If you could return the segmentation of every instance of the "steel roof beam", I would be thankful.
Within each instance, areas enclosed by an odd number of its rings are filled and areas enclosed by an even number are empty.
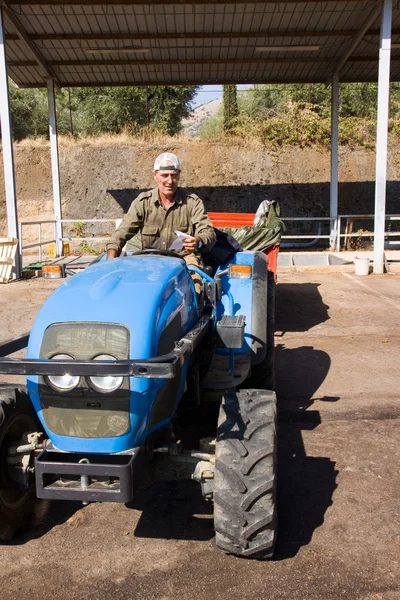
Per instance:
[[[325,75],[320,77],[300,78],[286,78],[280,79],[264,77],[246,78],[229,78],[225,77],[217,78],[209,78],[201,80],[184,79],[152,80],[154,79],[139,82],[132,79],[127,79],[116,82],[108,82],[107,84],[97,81],[83,83],[72,80],[63,80],[63,87],[69,88],[86,87],[110,87],[133,86],[137,87],[160,86],[167,86],[171,85],[178,86],[201,85],[207,85],[216,84],[220,85],[229,84],[240,84],[261,85],[265,84],[276,85],[286,84],[319,83],[323,84],[326,78]],[[29,89],[46,88],[46,83],[24,84],[20,83],[18,87]],[[354,78],[350,80],[342,79],[342,83],[364,83],[368,80],[364,78],[360,79]],[[369,79],[368,82],[376,82],[376,77]]]
[[[15,12],[9,8],[5,0],[0,0],[0,5],[2,6],[4,14],[6,15],[8,20],[11,21],[17,31],[19,38],[27,45],[34,56],[38,65],[42,67],[48,77],[53,79],[57,87],[61,88],[58,78],[28,35]]]
[[[283,64],[288,63],[293,64],[293,58],[278,58],[256,59],[222,59],[191,59],[177,60],[176,65],[202,65],[206,66],[212,64],[230,65],[247,64],[255,64],[259,65],[266,64]],[[82,66],[101,66],[124,65],[136,65],[149,66],[160,65],[160,60],[142,60],[120,59],[98,60],[78,60],[56,61],[51,61],[50,65],[59,67]],[[296,59],[296,63],[309,63],[309,64],[333,62],[333,59],[304,57]],[[36,66],[35,61],[8,61],[9,68],[16,67],[20,68]],[[377,60],[376,57],[370,60]]]
[[[202,65],[219,64],[223,65],[230,64],[236,65],[243,64],[255,64],[259,65],[266,64],[293,64],[293,58],[277,58],[255,59],[186,59],[177,61],[176,65]],[[82,66],[94,66],[131,65],[149,66],[160,65],[160,60],[142,60],[120,59],[94,60],[77,60],[59,61],[51,61],[49,65],[59,67]],[[321,58],[304,57],[300,58],[296,58],[296,63],[309,64],[326,64],[334,62],[334,58]],[[34,61],[8,61],[9,68],[20,68],[37,66]],[[357,56],[349,58],[349,62],[363,63],[364,62],[378,62],[378,57],[374,56]],[[398,63],[400,56],[391,60]]]
[[[340,30],[318,31],[314,30],[284,31],[268,30],[270,31],[228,32],[216,32],[210,33],[188,32],[184,33],[178,32],[163,34],[156,33],[147,34],[136,32],[101,34],[103,33],[83,34],[34,34],[29,37],[33,41],[87,41],[128,40],[133,41],[170,40],[214,39],[232,39],[236,38],[245,39],[269,37],[283,38],[292,37],[353,37],[358,31],[350,30]],[[369,36],[380,36],[380,29],[371,29],[365,34]],[[16,34],[7,34],[7,40],[14,41],[20,39]],[[400,35],[400,29],[393,29],[392,35]]]
[[[171,3],[167,0],[9,0],[9,5],[24,5],[41,6],[48,5],[52,6],[75,5],[101,5],[105,6],[110,5],[141,5],[145,6],[152,5],[168,5]],[[174,5],[186,5],[190,6],[197,5],[219,5],[246,4],[245,0],[240,1],[230,0],[174,0]],[[278,4],[278,0],[251,0],[251,4]],[[286,0],[285,4],[294,4],[305,3],[303,4],[315,3],[315,0],[290,0]],[[349,0],[324,0],[324,2],[332,4],[337,4],[338,2],[347,3]],[[362,3],[366,0],[354,0],[353,1]]]
[[[380,17],[382,8],[381,7],[381,2],[378,2],[374,9],[372,11],[368,18],[351,43],[348,48],[344,53],[335,66],[331,74],[340,73],[340,72],[353,53],[356,48],[357,48],[367,32],[376,21]]]

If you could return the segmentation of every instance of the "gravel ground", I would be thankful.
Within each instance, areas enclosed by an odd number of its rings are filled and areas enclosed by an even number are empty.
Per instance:
[[[214,547],[211,507],[203,502],[195,484],[180,482],[173,484],[160,483],[138,493],[132,505],[54,503],[41,506],[29,530],[7,546],[0,547],[0,583],[2,600],[121,598],[132,600],[155,598],[161,600],[210,598],[236,600],[257,599],[314,600],[398,600],[400,596],[400,500],[399,457],[400,451],[398,361],[400,346],[400,275],[359,277],[338,273],[286,273],[280,276],[277,288],[277,380],[280,419],[279,486],[279,508],[280,526],[276,556],[269,562],[249,561],[222,554]],[[39,307],[59,281],[34,280],[0,287],[0,323],[3,339],[28,331]]]

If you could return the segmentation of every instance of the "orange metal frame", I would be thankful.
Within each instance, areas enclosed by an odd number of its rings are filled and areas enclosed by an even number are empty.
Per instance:
[[[212,223],[216,227],[230,227],[253,226],[255,214],[253,213],[237,213],[215,212],[208,212],[208,215]],[[279,244],[276,244],[263,251],[268,257],[268,270],[274,273],[275,281],[277,277],[277,261],[279,250]]]

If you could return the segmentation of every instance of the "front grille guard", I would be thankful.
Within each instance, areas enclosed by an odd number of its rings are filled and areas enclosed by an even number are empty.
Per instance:
[[[28,345],[29,333],[7,341],[0,345],[0,373],[18,375],[49,375],[104,376],[110,375],[127,377],[172,379],[176,376],[178,369],[198,345],[205,334],[211,322],[210,316],[203,316],[189,332],[175,344],[175,349],[167,354],[152,358],[135,360],[99,361],[63,360],[41,359],[18,359],[5,357],[24,348]]]

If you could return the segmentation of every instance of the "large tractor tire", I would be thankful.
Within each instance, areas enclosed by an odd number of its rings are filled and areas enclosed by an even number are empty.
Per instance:
[[[225,394],[221,405],[217,431],[214,491],[214,523],[217,547],[229,554],[256,559],[265,559],[273,556],[277,528],[276,497],[277,482],[276,477],[277,450],[276,427],[276,397],[274,392],[261,390],[241,390]]]
[[[7,460],[9,448],[17,443],[26,432],[38,431],[38,421],[26,391],[14,388],[0,388],[0,541],[10,541],[17,530],[26,525],[34,510],[36,502],[35,485],[32,479],[26,487],[15,482],[12,476],[12,467]]]
[[[274,273],[268,271],[267,312],[267,319],[266,324],[267,328],[266,339],[266,353],[265,358],[259,363],[251,366],[251,377],[246,381],[246,387],[250,387],[256,389],[275,390],[275,376],[274,353],[275,316],[275,282]]]

